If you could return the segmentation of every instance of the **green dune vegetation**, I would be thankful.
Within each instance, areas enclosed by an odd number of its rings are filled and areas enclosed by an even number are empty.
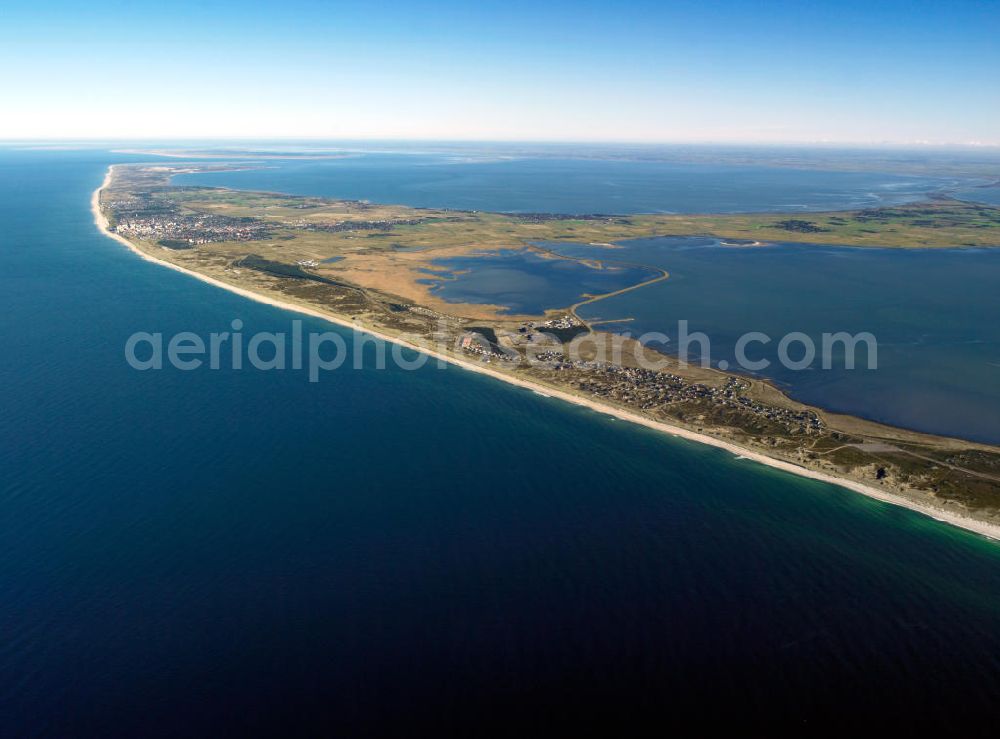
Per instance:
[[[320,230],[331,225],[364,224],[367,247],[385,246],[401,248],[456,246],[472,242],[481,247],[503,247],[515,241],[609,241],[658,235],[709,235],[722,238],[758,241],[783,241],[851,246],[914,248],[983,247],[1000,246],[1000,208],[942,197],[922,203],[864,210],[822,213],[709,215],[609,215],[563,216],[556,214],[509,214],[431,210],[276,194],[201,188],[175,188],[161,196],[189,211],[238,218],[258,219],[277,228],[292,228],[297,238],[305,236],[301,229],[311,226],[326,234],[343,234],[320,240],[332,244],[357,237],[349,228],[334,232]]]
[[[534,244],[553,240],[605,244],[629,238],[671,235],[711,235],[744,243],[784,241],[864,247],[929,248],[1000,245],[1000,209],[943,198],[911,205],[837,213],[725,215],[610,215],[504,214],[432,209],[216,188],[171,186],[170,175],[225,165],[115,165],[97,204],[110,232],[146,255],[285,305],[299,306],[460,361],[486,364],[490,373],[712,439],[815,475],[827,476],[935,514],[968,517],[993,527],[1000,523],[1000,448],[919,433],[832,413],[794,401],[769,382],[680,363],[624,337],[596,330],[576,315],[572,305],[552,305],[541,315],[511,315],[495,305],[445,302],[430,290],[427,278],[441,258],[532,248],[545,258],[559,258]],[[578,353],[570,359],[558,341],[571,337]],[[533,334],[550,336],[554,343],[532,341]]]

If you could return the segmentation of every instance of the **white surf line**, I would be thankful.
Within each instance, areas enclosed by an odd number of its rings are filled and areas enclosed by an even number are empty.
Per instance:
[[[604,405],[558,389],[526,381],[379,331],[317,309],[275,299],[222,281],[147,254],[126,239],[111,231],[107,219],[100,210],[100,194],[111,182],[114,165],[110,165],[102,184],[92,193],[91,206],[95,224],[103,234],[117,241],[144,260],[160,265],[254,301],[289,311],[313,317],[399,345],[473,372],[594,410],[606,415],[691,441],[726,450],[739,457],[803,477],[839,486],[889,504],[896,505],[1000,542],[1000,526],[925,504],[851,480],[835,476],[769,457],[749,449],[703,434],[644,417],[632,412]]]

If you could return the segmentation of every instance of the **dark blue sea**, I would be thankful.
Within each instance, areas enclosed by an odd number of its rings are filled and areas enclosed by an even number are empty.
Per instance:
[[[132,370],[124,360],[123,343],[134,332],[223,331],[238,317],[247,331],[288,331],[293,317],[141,260],[94,230],[88,203],[108,164],[128,157],[95,150],[33,151],[0,150],[0,679],[0,733],[4,736],[176,736],[306,732],[341,735],[540,734],[568,728],[670,726],[690,718],[748,724],[766,720],[799,726],[862,722],[873,716],[928,729],[996,719],[1000,679],[1000,547],[978,537],[836,487],[801,479],[453,368],[337,370],[310,384],[303,371]],[[342,331],[307,318],[305,329]]]
[[[616,271],[602,271],[515,251],[486,257],[440,260],[437,266],[448,269],[426,279],[437,296],[453,302],[478,302],[504,306],[507,313],[537,313],[574,304],[585,294],[602,294],[646,279],[642,264],[668,271],[671,279],[582,308],[587,319],[631,320],[606,326],[638,337],[656,331],[672,338],[665,351],[677,350],[680,320],[709,338],[710,364],[722,361],[735,370],[734,345],[747,332],[764,332],[771,340],[748,358],[768,360],[769,367],[751,372],[769,378],[803,402],[893,425],[989,443],[1000,443],[1000,249],[907,250],[775,244],[765,248],[722,248],[715,239],[636,239],[609,249],[589,245],[551,244],[546,246],[563,255],[623,263]],[[681,213],[826,210],[899,204],[945,189],[961,197],[985,199],[998,188],[960,185],[950,178],[765,166],[761,164],[729,165],[619,159],[572,159],[561,157],[490,157],[473,148],[464,155],[420,152],[364,153],[331,160],[266,160],[233,162],[248,169],[177,176],[175,182],[362,199],[422,207],[570,213],[676,212]],[[822,334],[872,334],[878,347],[871,365],[862,350],[850,369],[841,354],[830,357],[830,369],[823,372]],[[794,331],[807,335],[817,351],[815,361],[800,369],[788,369],[775,355],[780,339]],[[805,355],[798,344],[793,358]]]

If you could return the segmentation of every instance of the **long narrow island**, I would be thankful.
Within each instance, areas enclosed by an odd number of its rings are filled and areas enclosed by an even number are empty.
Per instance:
[[[219,188],[173,186],[172,175],[227,167],[219,164],[114,165],[92,199],[95,221],[104,232],[142,256],[239,294],[369,333],[493,377],[661,431],[705,443],[796,474],[835,483],[878,499],[907,507],[1000,540],[1000,449],[989,445],[909,431],[830,412],[794,401],[768,381],[683,363],[578,316],[579,306],[668,278],[667,272],[635,270],[635,266],[577,259],[596,272],[634,274],[634,281],[570,304],[545,306],[539,313],[516,313],[486,302],[445,300],[435,288],[443,279],[440,261],[477,259],[500,254],[529,253],[534,259],[569,260],[544,246],[557,241],[606,245],[616,240],[667,235],[711,235],[745,244],[792,238],[805,243],[901,247],[990,246],[1000,244],[1000,209],[943,198],[923,203],[855,212],[700,216],[508,214],[427,209]]]

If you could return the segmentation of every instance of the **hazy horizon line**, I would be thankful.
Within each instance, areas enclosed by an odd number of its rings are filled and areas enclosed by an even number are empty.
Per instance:
[[[367,136],[361,135],[341,136],[286,135],[230,136],[209,135],[173,137],[158,135],[147,136],[109,137],[87,136],[0,136],[0,143],[26,144],[35,143],[127,143],[131,144],[154,143],[222,143],[229,142],[252,143],[290,142],[307,143],[358,142],[405,142],[428,143],[573,145],[637,146],[746,146],[850,148],[951,149],[1000,149],[1000,142],[966,141],[962,142],[913,140],[825,140],[709,139],[596,139],[496,138],[425,136]]]

